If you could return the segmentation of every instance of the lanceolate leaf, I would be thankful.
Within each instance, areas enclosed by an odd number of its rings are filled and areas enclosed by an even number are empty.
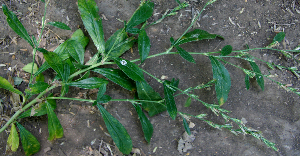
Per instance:
[[[16,152],[19,146],[19,137],[18,133],[16,129],[16,127],[14,123],[11,124],[11,129],[10,134],[7,141],[7,145],[10,149],[12,152]]]
[[[88,78],[80,81],[68,83],[67,85],[72,86],[73,86],[86,89],[91,89],[98,88],[104,84],[108,84],[108,81],[104,79],[96,77],[90,77],[92,78]]]
[[[106,42],[105,47],[105,56],[106,54],[109,59],[113,58],[121,56],[121,55],[132,47],[135,41],[134,37],[132,37],[128,38],[128,36],[126,32],[122,29],[118,29]]]
[[[115,58],[114,60],[115,62],[124,73],[133,80],[136,81],[145,81],[144,78],[142,70],[135,64],[127,60],[119,58]]]
[[[150,40],[148,36],[147,35],[146,31],[144,29],[140,31],[138,39],[138,48],[141,61],[141,63],[143,63],[145,59],[146,59],[149,54],[150,50]]]
[[[139,117],[140,122],[141,122],[142,128],[144,135],[145,139],[149,144],[153,133],[153,127],[151,123],[146,116],[139,105],[137,105],[133,104],[137,113]]]
[[[65,52],[67,52],[79,63],[83,64],[84,62],[84,49],[83,47],[78,41],[69,39],[65,43],[66,45]]]
[[[174,121],[177,115],[177,109],[174,98],[173,93],[174,95],[174,91],[169,88],[168,85],[169,85],[167,81],[166,80],[163,84],[164,88],[165,101],[166,101],[167,110],[170,116]]]
[[[227,100],[231,85],[231,79],[229,73],[225,67],[215,58],[211,56],[209,58],[211,61],[213,73],[213,78],[218,81],[215,84],[215,88],[217,96],[218,101],[220,106],[224,104],[226,101]]]
[[[223,47],[221,53],[222,56],[225,56],[231,53],[232,51],[232,46],[231,45],[227,45]]]
[[[179,46],[175,46],[177,50],[181,57],[190,62],[195,63],[194,58],[186,51],[180,47]]]
[[[64,132],[63,131],[63,127],[61,125],[59,120],[53,110],[52,105],[51,107],[50,103],[46,102],[47,111],[48,119],[48,129],[49,135],[48,140],[52,141],[53,140],[57,138],[59,138],[63,137]]]
[[[60,22],[54,21],[56,22],[49,22],[46,24],[54,26],[61,29],[67,30],[71,30],[67,25],[61,22]]]
[[[183,120],[183,123],[185,130],[188,134],[189,135],[191,135],[190,129],[188,124],[185,118],[183,117],[182,116]]]
[[[129,30],[135,26],[139,25],[140,24],[145,21],[152,16],[153,11],[154,3],[149,1],[145,1],[145,2],[140,5],[140,6],[135,12],[127,23],[127,26],[126,31]]]
[[[103,75],[104,76],[113,82],[121,86],[126,89],[131,91],[135,89],[136,88],[135,85],[134,81],[129,78],[122,70],[109,68],[96,68],[98,69],[94,69],[93,71]]]
[[[193,98],[189,97],[188,98],[185,103],[184,107],[189,107],[191,105],[192,99]]]
[[[207,39],[216,39],[214,38],[218,37],[222,39],[223,39],[223,37],[219,35],[213,34],[211,34],[206,31],[198,29],[196,29],[190,32],[185,34],[179,41],[177,40],[175,41],[175,45],[178,45],[189,42],[202,40]]]
[[[132,149],[132,141],[128,133],[121,123],[116,119],[108,112],[105,109],[102,105],[98,104],[97,105],[97,106],[100,111],[103,118],[108,131],[112,138],[114,142],[122,153],[126,155],[130,153]]]
[[[152,88],[147,82],[143,81],[139,82],[136,82],[138,97],[138,98],[142,100],[157,101],[161,101],[162,99],[159,93],[155,92]],[[142,102],[142,105],[143,109],[147,111],[149,115],[149,116],[153,116],[162,112],[166,111],[166,106],[164,106],[163,102],[159,103],[152,102],[154,103],[146,102]]]
[[[43,52],[43,55],[45,59],[52,69],[57,73],[60,78],[63,78],[64,72],[64,65],[62,59],[58,56],[59,55],[53,52]],[[65,81],[64,79],[61,80]]]
[[[89,62],[89,64],[92,64],[97,63],[98,59],[100,53],[104,53],[105,51],[104,33],[103,32],[102,21],[98,13],[99,9],[97,6],[97,5],[94,0],[78,0],[78,8],[80,12],[81,18],[85,27],[92,39],[94,43],[97,48],[98,52]]]
[[[21,141],[23,149],[25,153],[25,155],[29,156],[34,154],[38,152],[40,149],[40,144],[36,138],[20,124],[17,122],[16,122],[18,129],[19,129]]]
[[[0,88],[3,88],[12,92],[16,93],[20,95],[23,95],[23,93],[17,89],[14,88],[9,82],[10,81],[8,81],[4,78],[0,76]]]
[[[249,61],[250,64],[254,72],[258,73],[259,74],[255,74],[255,77],[258,84],[261,88],[263,91],[264,89],[264,81],[263,77],[259,68],[255,62],[251,62]]]
[[[249,75],[247,74],[246,73],[245,80],[246,89],[249,90],[250,86],[250,84]]]
[[[30,37],[28,33],[24,27],[15,14],[11,11],[10,12],[4,3],[2,6],[3,12],[7,17],[7,21],[9,25],[18,35],[24,39],[34,48],[34,46],[33,42]]]

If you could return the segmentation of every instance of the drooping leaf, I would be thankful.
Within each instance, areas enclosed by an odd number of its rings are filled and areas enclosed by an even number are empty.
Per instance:
[[[139,25],[140,24],[145,21],[152,16],[154,5],[154,3],[149,1],[144,1],[134,13],[127,23],[126,27],[126,31],[129,30],[135,26]]]
[[[19,146],[19,137],[18,133],[16,129],[16,127],[14,123],[12,123],[11,126],[10,134],[7,141],[7,146],[12,152],[16,152]],[[6,150],[8,150],[7,148]]]
[[[49,135],[48,140],[50,140],[51,141],[56,139],[59,138],[63,137],[64,132],[63,129],[62,124],[61,126],[60,122],[55,113],[53,110],[52,105],[51,107],[50,103],[46,102],[47,113],[48,119],[48,129]]]
[[[91,77],[80,81],[67,83],[67,85],[72,86],[73,86],[86,89],[91,89],[98,88],[104,84],[108,84],[108,81],[104,79],[96,77]]]
[[[29,63],[22,68],[25,72],[31,73],[32,69],[32,64],[33,66],[33,73],[31,74],[35,74],[38,69],[37,64],[32,62],[30,63]]]
[[[264,89],[264,79],[259,68],[255,62],[251,62],[249,61],[250,64],[254,72],[258,73],[259,74],[255,74],[255,77],[258,84],[260,86],[263,91]]]
[[[248,91],[250,87],[250,83],[249,76],[247,73],[245,76],[245,82],[246,88]]]
[[[181,57],[188,61],[192,63],[195,63],[195,61],[193,57],[186,51],[182,48],[178,46],[175,46],[177,50]]]
[[[170,116],[174,121],[177,115],[177,109],[174,98],[173,93],[174,95],[174,91],[168,87],[169,83],[168,85],[167,79],[163,84],[164,88],[165,101],[166,101],[167,110]]]
[[[148,57],[150,50],[150,40],[148,36],[147,35],[146,31],[144,29],[140,31],[138,39],[138,48],[141,61],[142,64],[147,57]]]
[[[213,73],[213,78],[218,81],[215,84],[215,88],[217,96],[218,101],[220,106],[222,106],[226,101],[227,100],[231,85],[231,79],[229,73],[225,67],[224,68],[223,64],[218,61],[215,57],[211,56],[209,58],[211,61]]]
[[[6,15],[7,19],[6,19],[9,25],[14,31],[15,32],[22,38],[25,39],[34,49],[34,45],[33,42],[30,37],[27,31],[17,17],[11,10],[10,12],[4,3],[2,6],[3,13]]]
[[[56,22],[49,22],[46,24],[54,26],[61,29],[67,30],[71,30],[71,28],[64,23],[55,21]]]
[[[14,88],[9,82],[10,81],[8,81],[4,78],[0,76],[0,88],[3,88],[12,92],[16,93],[20,95],[23,95],[23,93],[17,89]]]
[[[145,81],[144,78],[142,70],[135,64],[127,60],[119,58],[115,58],[114,61],[125,74],[133,80],[136,81]]]
[[[232,46],[231,45],[227,45],[223,47],[221,53],[222,57],[223,56],[229,55],[232,51]]]
[[[145,139],[149,144],[153,133],[153,127],[151,123],[144,113],[139,105],[133,104],[133,106],[134,106],[137,113],[139,117],[140,122],[141,122],[142,128],[144,135]]]
[[[130,91],[134,90],[136,88],[135,85],[134,81],[129,78],[122,70],[109,68],[97,68],[93,70],[93,71],[103,75],[104,76],[113,82]]]
[[[100,111],[103,118],[108,131],[114,142],[118,148],[122,153],[126,155],[130,153],[132,149],[132,141],[128,133],[121,123],[108,112],[105,109],[102,105],[98,104],[97,105],[97,106]]]
[[[191,105],[192,99],[191,97],[188,97],[185,103],[184,107],[189,107]]]
[[[180,40],[176,40],[175,43],[175,45],[178,45],[183,44],[189,42],[202,40],[207,39],[216,39],[214,38],[218,37],[222,39],[225,39],[222,36],[214,34],[211,34],[206,31],[200,29],[196,29],[192,31],[185,34]]]
[[[47,83],[38,81],[34,84],[29,84],[30,90],[31,88],[31,93],[33,94],[37,94],[42,92],[47,89],[50,85]]]
[[[40,150],[40,144],[36,138],[27,130],[20,124],[17,121],[16,123],[19,130],[22,146],[26,156],[28,156],[32,155],[36,153]]]
[[[90,65],[97,63],[100,53],[104,53],[105,51],[104,33],[103,32],[102,21],[98,13],[99,9],[97,6],[97,5],[94,0],[78,0],[78,8],[80,12],[80,15],[86,30],[87,30],[93,41],[98,51],[98,53],[87,63]]]
[[[127,34],[123,29],[119,29],[106,41],[105,46],[105,55],[109,58],[113,58],[121,56],[121,55],[132,47],[135,41],[134,37],[130,37],[129,39]]]
[[[155,101],[161,101],[162,99],[159,93],[155,92],[151,86],[146,82],[144,81],[140,81],[142,82],[136,82],[138,97],[138,98],[142,100]],[[163,102],[159,103],[153,102],[141,102],[142,104],[143,109],[147,111],[149,115],[149,116],[153,116],[162,112],[166,111],[166,106],[164,106]]]
[[[183,123],[185,130],[189,136],[190,134],[191,136],[191,132],[188,124],[185,118],[183,117],[182,116],[183,120]]]

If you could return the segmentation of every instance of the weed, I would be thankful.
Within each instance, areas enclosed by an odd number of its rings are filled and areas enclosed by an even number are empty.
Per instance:
[[[271,44],[265,47],[233,51],[231,45],[226,45],[221,51],[201,53],[195,52],[188,52],[179,46],[191,42],[219,38],[223,39],[221,35],[211,34],[201,29],[190,30],[205,8],[217,0],[209,0],[202,9],[193,19],[190,25],[178,39],[170,38],[171,45],[169,49],[159,54],[149,55],[150,47],[150,40],[145,30],[149,27],[163,21],[165,17],[176,15],[177,11],[187,7],[188,3],[177,0],[178,6],[172,10],[168,11],[158,20],[150,24],[146,21],[152,16],[154,4],[150,1],[143,0],[140,5],[129,20],[124,22],[124,27],[116,32],[105,42],[102,24],[97,5],[93,0],[78,0],[78,7],[84,26],[97,49],[97,53],[85,64],[84,59],[85,48],[89,40],[80,29],[76,30],[70,39],[61,44],[52,52],[39,47],[45,25],[51,25],[62,29],[71,30],[66,24],[59,22],[45,22],[46,10],[49,1],[42,0],[45,4],[45,14],[42,20],[42,29],[38,39],[28,34],[26,30],[13,12],[9,11],[5,5],[1,6],[11,28],[21,37],[27,41],[33,48],[33,62],[27,65],[24,69],[31,74],[28,88],[24,93],[18,90],[4,78],[0,77],[0,87],[22,96],[22,106],[0,130],[1,133],[11,125],[11,129],[7,144],[7,150],[16,151],[19,146],[19,136],[26,155],[32,155],[40,150],[40,145],[36,138],[16,120],[33,116],[48,115],[48,129],[50,141],[63,137],[64,133],[63,128],[54,111],[57,99],[65,99],[89,102],[99,110],[109,133],[116,145],[123,154],[129,154],[132,149],[132,141],[124,126],[101,105],[110,101],[124,101],[131,102],[139,117],[146,142],[150,142],[153,132],[153,127],[143,110],[147,111],[150,117],[166,111],[174,121],[179,114],[182,118],[184,127],[187,133],[191,134],[189,127],[185,118],[196,118],[217,129],[226,129],[235,134],[248,134],[262,141],[268,146],[277,151],[275,144],[265,139],[260,131],[245,126],[241,120],[229,116],[230,111],[220,107],[226,103],[231,86],[231,78],[229,73],[222,63],[227,63],[244,71],[246,88],[249,89],[250,83],[249,78],[255,78],[260,88],[264,91],[264,78],[270,79],[286,89],[300,95],[296,89],[289,87],[262,74],[255,60],[262,61],[272,68],[287,68],[278,65],[272,64],[252,56],[247,52],[259,49],[264,49],[280,51],[286,54],[298,50],[284,51],[272,48],[283,40],[286,35],[282,32],[277,34]],[[188,88],[183,90],[178,87],[179,81],[175,79],[167,80],[161,80],[134,63],[139,61],[142,63],[147,59],[171,54],[175,54],[192,63],[196,63],[192,55],[204,55],[210,59],[214,78],[206,84]],[[226,123],[221,125],[207,119],[206,114],[192,115],[178,111],[174,97],[184,95],[188,96],[185,106],[189,107],[193,98],[217,115],[225,119]],[[106,86],[111,81],[126,89],[137,93],[137,97],[133,99],[112,99],[106,92]],[[98,89],[97,99],[81,99],[64,97],[70,86],[87,89]],[[192,91],[213,86],[215,86],[218,104],[210,104],[203,101]],[[149,85],[144,78],[145,73],[163,85],[164,92],[164,98]],[[128,60],[119,57],[132,47],[137,42],[140,59]],[[225,60],[227,56],[248,61],[253,70],[244,69]],[[43,72],[51,67],[57,73],[52,83],[44,83]],[[46,62],[38,68],[34,62],[37,50],[42,52]],[[61,93],[59,97],[54,96],[48,92],[57,87],[61,87]],[[107,64],[116,64],[120,69],[103,68]],[[91,72],[97,73],[107,78],[90,77]],[[293,67],[287,69],[297,73]],[[237,125],[238,129],[234,129],[233,122]],[[171,52],[175,48],[178,52]]]

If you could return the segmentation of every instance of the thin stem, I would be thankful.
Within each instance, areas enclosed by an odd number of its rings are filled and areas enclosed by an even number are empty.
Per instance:
[[[31,106],[37,102],[41,100],[38,100],[45,94],[49,91],[55,88],[57,86],[55,85],[53,86],[52,86],[48,88],[41,93],[33,100],[27,104],[21,109],[16,112],[4,126],[0,129],[0,133],[4,131],[12,122],[16,120],[19,115]]]

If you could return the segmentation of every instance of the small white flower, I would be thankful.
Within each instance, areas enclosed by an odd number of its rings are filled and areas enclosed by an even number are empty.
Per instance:
[[[126,65],[127,64],[126,60],[121,60],[120,62],[122,65]]]

